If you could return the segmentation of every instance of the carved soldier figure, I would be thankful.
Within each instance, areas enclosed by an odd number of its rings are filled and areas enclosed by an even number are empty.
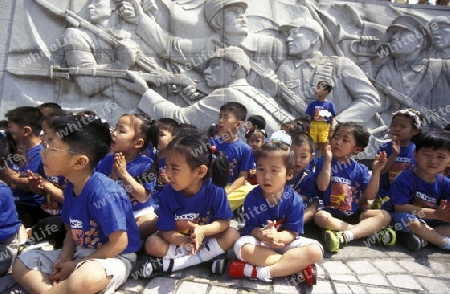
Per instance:
[[[228,102],[238,102],[242,104],[247,108],[249,116],[254,115],[264,115],[266,122],[266,131],[271,132],[277,130],[282,122],[292,120],[292,116],[288,113],[279,107],[275,100],[266,93],[248,84],[246,77],[250,70],[250,63],[249,58],[242,49],[233,46],[226,48],[217,50],[209,61],[204,73],[208,86],[215,89],[212,93],[202,99],[187,107],[180,107],[165,99],[152,89],[148,89],[147,85],[140,77],[133,73],[130,74],[134,80],[134,83],[123,80],[119,81],[129,89],[143,96],[139,104],[139,108],[146,113],[153,117],[169,117],[179,121],[195,125],[202,129],[206,129],[210,124],[218,120],[220,106]]]
[[[430,32],[432,39],[432,45],[436,52],[435,56],[430,56],[439,59],[450,59],[450,16],[439,16],[432,19],[429,23],[428,28],[430,28]]]
[[[366,124],[370,118],[374,117],[380,106],[380,99],[377,92],[361,69],[352,61],[346,57],[330,56],[324,56],[320,51],[324,41],[323,28],[314,20],[299,17],[288,24],[281,26],[280,30],[287,34],[288,53],[291,58],[284,61],[277,71],[279,79],[300,97],[304,97],[307,104],[315,99],[314,92],[315,87],[319,81],[327,81],[333,85],[333,90],[330,94],[330,100],[335,104],[337,112],[336,120],[340,122],[351,121]],[[371,128],[377,127],[381,124],[373,119],[367,126]],[[279,94],[283,95],[282,89]]]

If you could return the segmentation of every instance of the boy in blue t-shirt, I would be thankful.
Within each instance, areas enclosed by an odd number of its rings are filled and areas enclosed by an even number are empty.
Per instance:
[[[18,171],[14,171],[9,167],[6,168],[6,176],[5,181],[12,189],[19,217],[27,228],[31,227],[39,220],[50,216],[39,207],[46,202],[45,195],[37,194],[30,190],[27,174],[28,170],[37,174],[41,163],[41,149],[40,140],[41,122],[42,116],[41,112],[38,108],[29,106],[22,106],[8,111],[5,115],[8,121],[8,130],[15,141],[18,149],[22,151],[24,156],[26,156],[26,165],[20,166]]]
[[[326,147],[329,135],[334,128],[334,118],[336,115],[336,111],[335,106],[333,102],[327,100],[327,95],[331,92],[332,88],[330,84],[325,81],[319,81],[316,87],[315,94],[317,99],[309,104],[305,112],[307,118],[310,122],[310,135],[316,144],[316,149],[319,149],[323,156],[326,152]]]
[[[414,153],[417,166],[414,170],[404,171],[395,178],[390,190],[390,194],[395,211],[392,215],[392,225],[398,232],[399,240],[407,249],[414,251],[424,247],[428,242],[438,246],[443,249],[450,250],[450,179],[441,174],[450,164],[450,133],[446,131],[437,131],[425,134],[416,141],[416,149]]]
[[[50,130],[43,143],[42,161],[46,175],[51,176],[63,175],[70,181],[64,189],[65,200],[61,216],[67,231],[62,249],[51,251],[31,250],[21,254],[14,264],[12,272],[13,278],[29,292],[44,292],[50,290],[56,293],[74,293],[79,291],[81,287],[88,293],[96,293],[103,290],[107,293],[111,293],[126,281],[136,257],[135,253],[139,247],[139,232],[133,214],[131,204],[124,189],[111,179],[102,174],[93,171],[98,162],[109,152],[111,141],[110,130],[98,119],[86,121],[82,115],[69,115],[49,119],[48,123]]]
[[[323,199],[324,208],[319,210],[314,217],[315,223],[320,227],[325,229],[324,236],[325,246],[329,252],[335,253],[344,245],[354,239],[370,236],[377,233],[372,239],[376,238],[381,245],[393,245],[395,241],[395,232],[390,228],[383,229],[390,224],[390,214],[383,210],[362,210],[360,206],[364,199],[373,200],[378,192],[380,171],[387,160],[384,152],[377,155],[372,165],[372,176],[367,168],[350,157],[363,151],[369,140],[369,132],[356,123],[349,122],[337,125],[331,140],[331,145],[327,147],[327,152],[324,157],[320,159],[316,166],[316,185]]]
[[[230,102],[221,106],[218,124],[219,133],[220,137],[211,141],[211,143],[218,151],[222,151],[227,155],[229,163],[229,177],[228,184],[225,188],[230,206],[233,211],[243,205],[245,197],[254,186],[250,184],[246,181],[250,170],[254,167],[254,163],[252,150],[250,146],[241,140],[238,136],[238,130],[243,126],[247,112],[245,106],[237,102]]]

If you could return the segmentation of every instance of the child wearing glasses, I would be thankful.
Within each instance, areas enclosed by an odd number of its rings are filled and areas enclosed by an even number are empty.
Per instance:
[[[124,189],[118,183],[104,175],[94,171],[95,165],[110,151],[111,139],[110,130],[98,119],[86,119],[79,114],[48,118],[49,132],[44,134],[45,139],[42,152],[42,161],[46,175],[53,176],[63,175],[70,181],[64,189],[64,203],[61,216],[67,231],[63,246],[60,250],[47,251],[30,250],[20,254],[13,265],[12,276],[28,293],[42,293],[50,290],[55,293],[76,293],[82,288],[86,293],[96,293],[104,290],[105,293],[111,293],[125,282],[136,259],[135,253],[139,247],[139,232],[134,217],[131,204]]]

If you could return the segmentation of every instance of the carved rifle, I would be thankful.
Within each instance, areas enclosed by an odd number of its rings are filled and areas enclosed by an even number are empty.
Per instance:
[[[438,115],[436,111],[433,111],[416,102],[410,98],[389,86],[383,85],[379,83],[374,79],[370,77],[368,77],[374,86],[385,94],[389,97],[408,107],[419,111],[423,115],[426,122],[430,122],[437,127],[443,128],[448,122],[445,119]]]
[[[104,29],[94,25],[76,14],[72,11],[68,10],[63,11],[43,0],[34,0],[40,5],[52,13],[62,17],[73,27],[86,29],[95,35],[99,38],[115,48],[116,48],[122,44],[120,39]],[[157,85],[162,81],[166,83],[185,86],[190,85],[195,85],[194,81],[188,77],[182,74],[174,74],[159,66],[156,63],[152,58],[147,57],[138,51],[136,64],[140,66],[144,70],[150,73],[147,77],[147,81],[151,82]],[[160,75],[165,76],[161,78],[149,80],[148,79],[157,77]]]

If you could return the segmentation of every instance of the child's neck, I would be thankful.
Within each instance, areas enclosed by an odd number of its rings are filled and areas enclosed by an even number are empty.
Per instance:
[[[342,163],[348,164],[350,163],[352,158],[351,155],[347,155],[349,156],[340,157],[336,157],[334,156],[331,158],[337,161],[337,162]]]
[[[400,141],[400,147],[408,147],[409,146],[411,141],[409,140],[405,140],[407,141]]]
[[[194,182],[187,188],[181,191],[181,193],[184,197],[189,198],[193,196],[200,191],[201,188],[203,184],[203,179],[201,179],[197,182]]]
[[[327,96],[318,96],[317,99],[318,101],[323,102],[327,101]]]
[[[226,133],[220,134],[220,138],[221,138],[223,142],[232,143],[230,142],[235,142],[239,139],[237,133],[234,133],[228,132]]]
[[[294,178],[295,178],[301,174],[303,174],[305,172],[306,168],[300,171],[294,171],[293,179]]]
[[[133,161],[139,154],[139,150],[136,149],[128,152],[122,152],[123,157],[124,156],[127,163]]]
[[[266,194],[267,193],[263,191],[264,198],[265,198],[267,202],[270,206],[271,207],[277,206],[279,203],[283,194],[284,188],[284,186],[282,190],[281,188],[281,191],[275,193],[270,195]]]
[[[86,167],[85,169],[74,171],[74,172],[70,174],[65,176],[73,185],[74,186],[73,191],[75,195],[73,196],[79,196],[92,174],[92,170],[89,169],[91,168]]]
[[[423,171],[423,170],[418,167],[417,166],[414,170],[414,171],[416,174],[418,176],[423,180],[428,183],[434,183],[436,180],[437,174],[428,174]]]
[[[25,153],[29,151],[31,149],[39,145],[40,145],[41,141],[40,138],[36,137],[34,137],[28,140],[21,141],[20,146],[24,151]]]

